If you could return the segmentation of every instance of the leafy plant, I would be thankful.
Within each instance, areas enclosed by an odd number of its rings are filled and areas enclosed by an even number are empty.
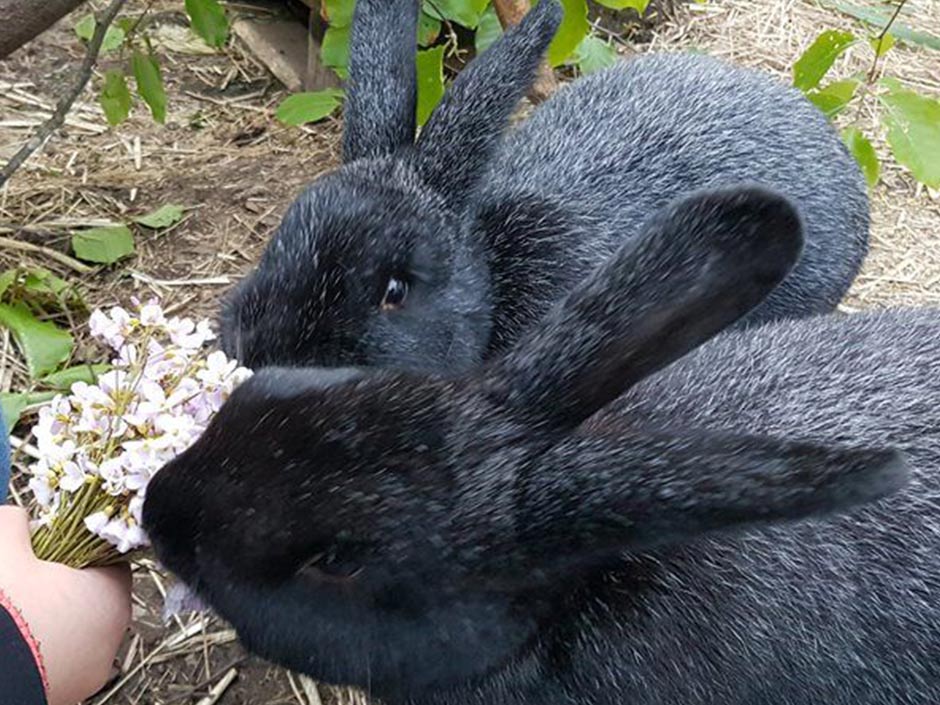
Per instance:
[[[424,123],[444,92],[444,58],[458,52],[456,27],[474,34],[473,47],[478,54],[489,48],[504,31],[491,0],[424,0],[419,22],[418,44],[421,49],[417,62],[419,92],[417,110],[418,124]],[[609,65],[616,59],[616,52],[612,45],[593,35],[588,20],[587,0],[560,0],[565,10],[564,20],[549,50],[549,61],[554,66],[571,65],[588,74]],[[320,61],[345,79],[348,75],[349,39],[355,0],[324,0],[323,9],[328,25],[321,47]],[[284,102],[291,107],[277,110],[279,119],[289,124],[301,124],[326,117],[337,107],[323,91],[316,94],[304,94],[303,102],[311,106],[301,122],[293,119],[293,109],[302,103],[295,95]],[[633,10],[641,13],[646,10],[650,0],[598,0],[599,4],[617,10]],[[332,109],[326,113],[326,107],[331,105]]]
[[[116,226],[92,228],[78,231],[72,235],[72,248],[79,259],[89,262],[101,264],[112,264],[134,253],[135,245],[133,234],[125,224]]]
[[[416,64],[417,68],[417,116],[418,124],[423,126],[443,96],[445,91],[443,62],[445,50],[445,46],[441,46],[418,52]]]
[[[161,124],[165,122],[166,114],[167,98],[158,60],[151,54],[145,54],[135,50],[131,61],[131,65],[137,86],[138,93],[149,107],[154,119]]]
[[[0,324],[10,330],[26,361],[31,378],[38,378],[55,370],[70,357],[74,344],[71,335],[51,322],[39,320],[25,303],[18,302],[13,304],[0,303]]]
[[[827,30],[820,34],[793,66],[793,83],[831,119],[843,112],[854,100],[877,100],[882,107],[882,127],[886,131],[888,145],[895,159],[910,171],[914,178],[931,188],[940,188],[940,101],[920,94],[891,77],[876,78],[878,63],[895,45],[894,33],[898,28],[897,20],[906,0],[901,0],[892,14],[881,23],[881,33],[866,38],[875,56],[868,73],[860,73],[820,86],[840,55],[861,41],[854,33],[840,30]],[[841,132],[845,143],[858,162],[869,184],[874,187],[880,177],[880,160],[870,138],[856,124],[851,124]]]
[[[171,227],[180,221],[184,216],[185,210],[183,206],[175,204],[166,204],[153,211],[142,216],[134,218],[133,222],[148,228],[156,230],[165,229]]]
[[[151,48],[149,39],[142,30],[146,27],[147,11],[137,18],[121,18],[108,28],[102,47],[102,53],[120,51],[124,67],[108,69],[105,74],[98,100],[110,125],[117,126],[129,117],[136,101],[128,83],[128,74],[134,77],[135,93],[148,107],[154,119],[161,124],[165,122],[167,113],[167,97],[159,61]],[[219,0],[184,0],[184,9],[190,20],[192,30],[209,46],[218,48],[224,46],[229,36],[229,22]],[[84,41],[90,41],[97,25],[94,15],[86,15],[75,26],[75,34]]]
[[[299,93],[290,96],[281,102],[276,112],[276,118],[284,124],[296,126],[321,120],[333,113],[341,105],[344,95],[344,91],[336,89],[327,89],[319,91]]]
[[[9,330],[26,363],[30,381],[24,391],[0,394],[0,406],[9,429],[15,426],[23,414],[32,408],[47,402],[57,393],[69,390],[76,381],[92,382],[101,374],[109,369],[108,365],[79,365],[65,368],[74,353],[75,343],[69,331],[57,321],[88,311],[82,295],[74,285],[39,267],[21,267],[0,272],[0,326]]]

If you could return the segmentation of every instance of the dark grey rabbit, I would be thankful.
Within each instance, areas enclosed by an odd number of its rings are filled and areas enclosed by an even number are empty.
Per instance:
[[[940,310],[888,312],[775,323],[709,338],[755,308],[785,276],[800,254],[800,220],[787,202],[763,190],[701,192],[666,209],[501,358],[461,378],[371,369],[264,369],[235,392],[200,441],[153,478],[143,518],[160,559],[236,627],[243,642],[258,654],[323,681],[358,685],[390,705],[572,705],[937,705],[940,682]],[[899,452],[914,466],[911,484]]]
[[[748,324],[833,310],[852,281],[868,248],[868,201],[860,171],[823,115],[797,92],[766,76],[699,55],[645,57],[578,81],[538,108],[530,119],[504,139],[504,128],[528,87],[562,14],[555,0],[546,0],[459,75],[415,143],[415,60],[416,0],[359,0],[354,23],[342,168],[318,180],[293,204],[256,270],[229,297],[223,311],[223,348],[249,366],[364,365],[457,372],[503,350],[669,202],[694,190],[753,181],[780,192],[796,204],[805,225],[806,250],[789,279],[744,321]]]

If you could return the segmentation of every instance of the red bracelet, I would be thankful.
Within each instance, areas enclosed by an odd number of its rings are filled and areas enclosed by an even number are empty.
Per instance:
[[[10,615],[17,627],[22,637],[29,647],[40,675],[45,692],[48,694],[49,690],[49,684],[46,671],[39,644],[33,635],[27,623],[19,609],[11,603],[7,595],[0,588],[0,607],[6,610]]]

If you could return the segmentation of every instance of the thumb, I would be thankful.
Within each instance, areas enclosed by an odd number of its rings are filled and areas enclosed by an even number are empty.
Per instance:
[[[24,509],[10,505],[0,507],[0,555],[9,556],[23,553],[25,551],[32,553],[30,538],[29,515]]]

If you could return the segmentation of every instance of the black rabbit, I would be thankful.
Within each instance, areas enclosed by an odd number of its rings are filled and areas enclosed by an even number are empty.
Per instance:
[[[661,55],[637,59],[574,83],[547,102],[504,140],[504,128],[530,83],[562,15],[556,0],[546,0],[459,75],[415,142],[415,0],[359,0],[353,28],[343,167],[318,180],[294,202],[256,270],[229,296],[223,310],[223,348],[249,366],[364,365],[459,373],[500,352],[639,230],[659,208],[695,190],[752,181],[782,193],[795,204],[805,225],[806,251],[788,280],[741,324],[808,315],[833,309],[852,281],[868,248],[868,203],[861,172],[826,119],[799,92],[763,75],[703,56]]]
[[[371,369],[265,369],[238,389],[197,444],[156,475],[148,491],[143,520],[160,559],[236,627],[243,642],[258,654],[323,681],[358,685],[389,704],[622,705],[936,705],[940,682],[940,311],[909,311],[779,322],[709,338],[760,304],[799,259],[800,219],[784,199],[757,188],[697,193],[665,209],[502,357],[462,377],[444,377]]]

